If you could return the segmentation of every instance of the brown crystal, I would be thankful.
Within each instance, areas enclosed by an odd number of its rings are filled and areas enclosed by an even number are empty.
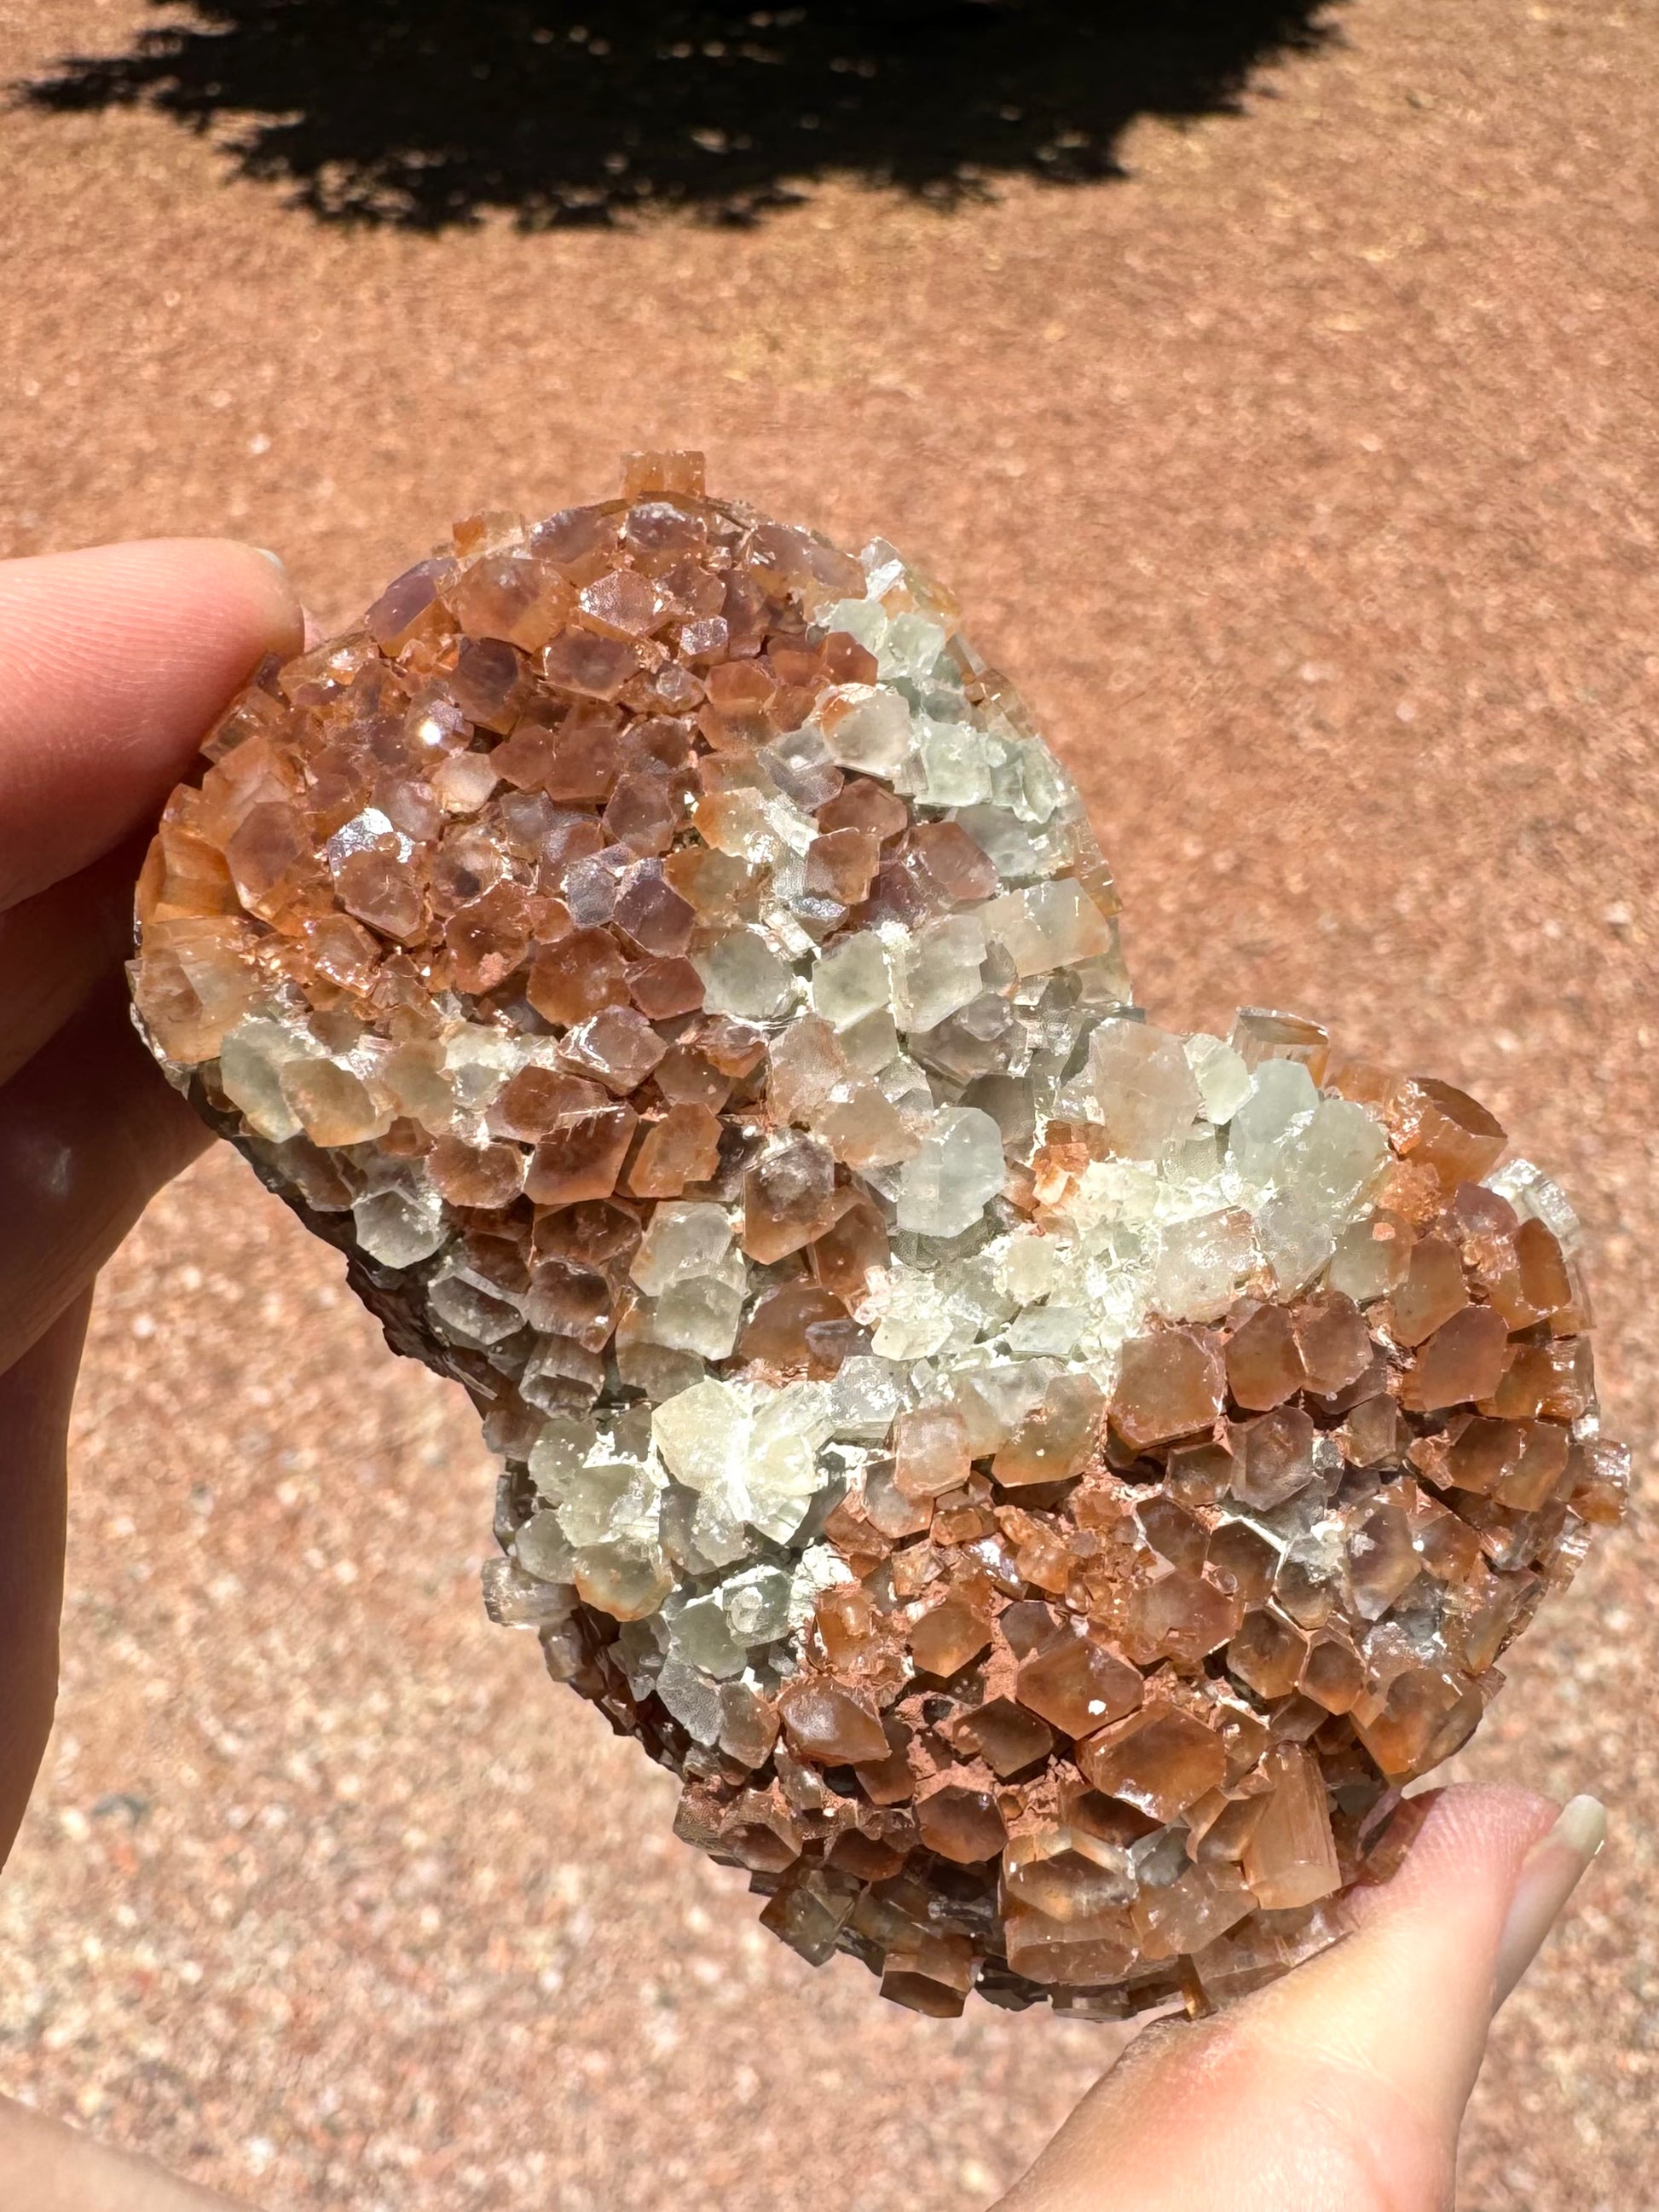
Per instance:
[[[1171,1822],[1207,1791],[1220,1786],[1225,1774],[1225,1751],[1220,1736],[1190,1713],[1156,1699],[1121,1722],[1087,1738],[1078,1747],[1078,1764],[1087,1779],[1107,1796],[1120,1797],[1158,1821]]]
[[[1244,1425],[1236,1451],[1232,1490],[1243,1503],[1261,1510],[1270,1510],[1304,1490],[1316,1476],[1316,1428],[1309,1415],[1297,1407],[1283,1407]]]
[[[1249,1067],[1257,1067],[1268,1059],[1280,1058],[1296,1060],[1305,1066],[1316,1085],[1324,1080],[1329,1058],[1330,1042],[1328,1032],[1319,1024],[1304,1017],[1263,1008],[1240,1009],[1231,1041]]]
[[[1470,1302],[1458,1249],[1443,1236],[1427,1236],[1415,1242],[1404,1278],[1390,1298],[1390,1329],[1398,1342],[1412,1347],[1419,1345]]]
[[[900,1491],[913,1500],[933,1499],[962,1486],[968,1476],[970,1461],[967,1425],[961,1413],[953,1407],[939,1406],[900,1416],[894,1431],[895,1480]]]
[[[1427,1413],[1494,1398],[1504,1375],[1509,1346],[1509,1330],[1501,1316],[1488,1307],[1468,1307],[1445,1322],[1420,1348],[1417,1363],[1407,1378],[1402,1401],[1413,1412]]]
[[[1052,1634],[1022,1662],[1018,1673],[1016,1694],[1021,1703],[1075,1740],[1120,1718],[1140,1704],[1143,1686],[1139,1670],[1090,1637],[1066,1627]]]
[[[888,1748],[878,1715],[867,1698],[824,1678],[809,1678],[786,1686],[779,1701],[780,1715],[791,1747],[799,1757],[821,1764],[836,1765],[882,1759]]]
[[[1006,1827],[997,1802],[993,1774],[972,1765],[946,1768],[927,1781],[917,1790],[915,1802],[915,1819],[923,1843],[940,1856],[957,1864],[969,1865],[998,1856],[1006,1839]]]
[[[1234,1401],[1243,1408],[1266,1412],[1279,1405],[1307,1385],[1308,1379],[1289,1309],[1264,1303],[1230,1336],[1225,1349],[1228,1386]]]
[[[925,1611],[911,1627],[909,1641],[915,1663],[920,1672],[945,1678],[952,1675],[989,1646],[992,1626],[988,1612],[964,1596],[951,1595]]]
[[[1127,1442],[1138,1449],[1169,1442],[1209,1427],[1220,1413],[1225,1393],[1225,1370],[1214,1340],[1201,1331],[1173,1328],[1128,1340],[1123,1346],[1118,1380],[1111,1404],[1112,1423]]]
[[[834,1157],[826,1144],[813,1136],[790,1134],[771,1146],[748,1173],[744,1184],[744,1248],[757,1261],[769,1262],[780,1260],[822,1237],[839,1216]]]
[[[1463,1182],[1477,1182],[1498,1161],[1507,1140],[1505,1131],[1490,1113],[1466,1094],[1443,1081],[1419,1077],[1410,1085],[1408,1108],[1412,1126],[1401,1148],[1409,1160],[1432,1171],[1449,1196]]]
[[[738,1342],[738,1357],[781,1369],[840,1364],[823,1358],[817,1348],[830,1340],[826,1333],[848,1322],[847,1310],[840,1299],[811,1281],[803,1279],[778,1285],[758,1301]]]
[[[1271,1786],[1264,1811],[1255,1825],[1242,1856],[1242,1872],[1257,1905],[1267,1911],[1285,1911],[1311,1904],[1339,1889],[1342,1879],[1332,1833],[1324,1783],[1316,1760],[1300,1747],[1283,1743],[1267,1754],[1262,1770]]]

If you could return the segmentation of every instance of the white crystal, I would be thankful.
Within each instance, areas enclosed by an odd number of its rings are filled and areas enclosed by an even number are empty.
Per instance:
[[[742,1674],[747,1660],[744,1644],[736,1638],[718,1594],[711,1594],[678,1603],[671,1599],[663,1612],[670,1639],[671,1660],[676,1657],[719,1680]]]
[[[854,1442],[876,1444],[885,1441],[896,1416],[906,1402],[901,1364],[885,1356],[859,1355],[845,1360],[829,1387],[832,1437]]]
[[[487,1346],[507,1340],[524,1326],[523,1316],[514,1306],[460,1269],[435,1276],[427,1288],[427,1307],[446,1334],[475,1346]]]
[[[712,1362],[730,1356],[735,1344],[746,1292],[746,1267],[742,1255],[733,1251],[714,1264],[707,1272],[675,1283],[652,1303],[647,1328],[649,1340],[669,1348],[690,1352]]]
[[[1022,980],[1088,959],[1115,956],[1119,948],[1115,921],[1103,915],[1074,878],[1036,883],[991,901],[977,910],[988,942],[1001,945],[1010,955]]]
[[[1296,1142],[1292,1173],[1296,1183],[1306,1188],[1325,1218],[1334,1222],[1344,1216],[1376,1177],[1389,1157],[1387,1134],[1381,1124],[1359,1103],[1339,1098],[1323,1098]]]
[[[746,1020],[767,1020],[782,1014],[793,1001],[795,987],[793,975],[758,929],[740,926],[727,932],[711,946],[694,956],[694,963],[704,984],[706,1009]]]
[[[779,1567],[765,1565],[751,1567],[724,1581],[716,1595],[728,1620],[731,1634],[745,1648],[769,1643],[786,1633],[789,1625],[792,1578]]]
[[[977,1108],[941,1108],[918,1153],[901,1170],[897,1201],[898,1228],[930,1237],[952,1237],[963,1234],[980,1218],[987,1204],[1002,1190],[1006,1172],[1001,1133],[993,1117]]]
[[[629,1270],[633,1280],[646,1295],[657,1297],[680,1282],[712,1272],[732,1246],[732,1226],[725,1209],[709,1202],[665,1200],[656,1206]]]
[[[728,1499],[732,1514],[775,1541],[787,1542],[823,1481],[817,1465],[817,1449],[830,1435],[831,1419],[828,1395],[821,1385],[802,1382],[778,1391],[762,1386],[708,1380],[657,1407],[653,1431],[664,1462],[677,1479],[692,1489]]]
[[[516,1039],[501,1031],[473,1024],[459,1024],[445,1041],[444,1057],[457,1107],[462,1112],[480,1112],[489,1105],[514,1073],[534,1059],[550,1065],[552,1052],[538,1052],[532,1048],[537,1041]]]
[[[983,929],[975,916],[965,914],[949,916],[927,925],[910,939],[903,969],[900,1020],[905,1029],[926,1031],[935,1027],[980,995],[986,943]]]
[[[526,1573],[544,1583],[568,1585],[573,1582],[575,1566],[574,1553],[556,1513],[544,1510],[536,1513],[518,1530],[514,1547],[515,1555]]]
[[[1152,1310],[1168,1319],[1204,1322],[1220,1319],[1233,1302],[1256,1258],[1251,1216],[1242,1209],[1231,1208],[1166,1222],[1161,1231],[1158,1256],[1149,1285],[1148,1302]]]
[[[1006,1340],[1010,1352],[1019,1357],[1066,1356],[1073,1351],[1086,1330],[1090,1316],[1083,1308],[1052,1304],[1026,1309],[1007,1328]]]
[[[527,1571],[515,1556],[486,1560],[482,1571],[482,1593],[489,1618],[499,1626],[540,1630],[556,1626],[569,1620],[580,1600],[574,1588],[556,1578],[543,1579]]]
[[[1055,1240],[1038,1233],[1024,1231],[1009,1239],[1000,1254],[1003,1282],[1010,1297],[1020,1305],[1032,1304],[1048,1297],[1054,1288],[1056,1250]]]
[[[296,1024],[256,1016],[241,1022],[223,1038],[219,1060],[220,1086],[257,1133],[274,1142],[283,1142],[299,1133],[301,1124],[282,1089],[281,1071],[290,1060],[315,1055],[316,1048],[308,1033]]]
[[[967,1424],[970,1451],[975,1459],[989,1455],[1000,1447],[1042,1401],[1055,1370],[1050,1362],[1011,1360],[996,1362],[959,1371],[953,1380],[952,1395]]]
[[[1026,821],[1039,824],[1047,823],[1066,799],[1081,814],[1075,792],[1054,757],[1040,740],[1016,738],[1007,750],[1007,762],[1018,781],[1015,807]]]
[[[1156,1161],[1188,1133],[1201,1105],[1199,1087],[1177,1036],[1146,1024],[1116,1018],[1103,1022],[1091,1037],[1086,1080],[1094,1095],[1108,1141],[1115,1151],[1131,1158]]]
[[[928,721],[922,723],[919,741],[921,781],[918,796],[927,805],[943,808],[975,805],[989,799],[990,783],[985,738],[970,723]]]
[[[1312,1196],[1305,1191],[1273,1194],[1255,1217],[1256,1237],[1264,1262],[1272,1270],[1280,1295],[1290,1296],[1307,1287],[1328,1262],[1334,1250],[1334,1237],[1328,1218]]]
[[[826,632],[848,634],[872,653],[878,653],[888,635],[889,617],[878,598],[859,599],[843,599],[830,603],[817,610],[815,618],[817,626]]]
[[[358,1245],[372,1258],[391,1267],[407,1267],[429,1257],[442,1246],[447,1234],[441,1202],[431,1188],[392,1187],[370,1193],[355,1201],[352,1208]]]
[[[860,1018],[840,1034],[840,1048],[849,1066],[858,1073],[878,1075],[889,1066],[901,1049],[897,1030],[890,1009],[884,1005]]]
[[[544,1425],[531,1452],[528,1465],[532,1481],[542,1496],[556,1501],[562,1495],[563,1485],[579,1469],[599,1444],[599,1429],[593,1421],[562,1414],[551,1417]]]
[[[858,557],[866,572],[867,592],[872,601],[880,601],[888,592],[906,583],[909,574],[908,566],[902,556],[888,540],[876,537],[866,544]],[[839,601],[837,606],[849,604]]]
[[[848,684],[830,692],[820,705],[817,720],[831,757],[838,764],[890,782],[910,755],[913,734],[909,708],[899,692],[878,686]]]
[[[893,617],[882,658],[884,675],[890,670],[918,682],[930,678],[946,645],[946,632],[941,625],[921,613],[908,611]]]
[[[872,1014],[892,1012],[892,979],[888,952],[879,934],[866,930],[842,939],[817,962],[812,975],[812,1000],[816,1012],[839,1030],[846,1030]]]
[[[1275,1058],[1264,1062],[1254,1073],[1249,1097],[1236,1109],[1229,1122],[1228,1164],[1246,1182],[1270,1183],[1281,1168],[1288,1139],[1308,1123],[1319,1103],[1319,1093],[1307,1068],[1301,1062]]]
[[[718,1741],[721,1723],[721,1706],[718,1685],[677,1656],[665,1660],[654,1686],[665,1706],[697,1742],[711,1747]]]
[[[781,1391],[761,1393],[755,1411],[744,1473],[751,1501],[749,1522],[774,1542],[787,1543],[799,1528],[806,1509],[825,1480],[817,1464],[817,1449],[829,1437],[831,1418],[828,1392],[823,1385],[802,1382]]]
[[[1206,1118],[1217,1127],[1224,1125],[1251,1094],[1251,1076],[1243,1057],[1218,1036],[1200,1032],[1187,1036],[1183,1049],[1197,1083]]]
[[[1002,881],[1016,884],[1050,877],[1055,873],[1065,857],[1058,842],[1047,831],[1037,832],[1012,810],[983,804],[960,810],[954,818],[990,859]]]
[[[1582,1237],[1580,1218],[1560,1188],[1530,1161],[1516,1157],[1487,1178],[1487,1186],[1508,1200],[1522,1219],[1537,1218],[1555,1235],[1565,1250],[1572,1251]]]
[[[609,1542],[651,1543],[658,1534],[659,1505],[663,1486],[661,1473],[653,1463],[619,1461],[583,1467],[567,1481],[561,1504],[555,1509],[559,1529],[569,1543],[579,1550]]]
[[[1395,1258],[1399,1246],[1393,1238],[1382,1239],[1376,1236],[1372,1218],[1364,1214],[1338,1237],[1328,1273],[1328,1285],[1363,1305],[1375,1300],[1390,1288],[1395,1277]]]

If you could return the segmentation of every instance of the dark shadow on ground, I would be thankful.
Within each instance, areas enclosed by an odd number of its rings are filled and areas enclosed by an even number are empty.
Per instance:
[[[27,103],[60,112],[143,104],[219,138],[246,175],[287,185],[313,214],[435,229],[502,208],[528,224],[606,221],[647,208],[679,208],[737,222],[802,198],[815,181],[836,173],[950,204],[1018,174],[1074,184],[1120,175],[1116,149],[1126,126],[1142,113],[1182,118],[1234,108],[1252,69],[1274,54],[1310,50],[1331,35],[1323,0],[817,0],[773,9],[648,0],[196,0],[116,56],[65,58],[51,76],[19,88]]]

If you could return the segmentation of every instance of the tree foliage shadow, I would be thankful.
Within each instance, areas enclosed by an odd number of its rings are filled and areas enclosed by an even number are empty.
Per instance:
[[[142,32],[125,55],[65,57],[51,74],[17,88],[26,104],[60,112],[143,104],[217,138],[246,175],[286,185],[315,216],[436,230],[503,209],[528,226],[603,222],[665,207],[739,223],[807,197],[814,183],[837,173],[950,205],[1022,173],[1063,185],[1121,175],[1116,149],[1127,125],[1144,113],[1180,118],[1236,109],[1252,69],[1275,55],[1312,50],[1331,36],[1327,0],[817,0],[773,9],[672,0],[191,0],[185,15],[163,0],[167,20]]]

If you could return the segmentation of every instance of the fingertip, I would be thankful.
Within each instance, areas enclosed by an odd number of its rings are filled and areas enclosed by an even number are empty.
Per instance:
[[[1565,1804],[1552,1826],[1534,1842],[1521,1865],[1500,1939],[1493,1978],[1493,2011],[1501,2007],[1536,1958],[1571,1895],[1607,1839],[1608,1822],[1606,1808],[1594,1796],[1580,1794]]]
[[[1420,1823],[1391,1880],[1347,1899],[1348,1936],[1289,1974],[1197,2024],[1160,2023],[1137,2039],[1010,2202],[1023,2212],[1079,2212],[1101,2202],[1101,2177],[1110,2173],[1115,2200],[1159,2212],[1226,2203],[1231,2212],[1279,2212],[1289,2203],[1426,2209],[1447,2203],[1459,2118],[1481,2059],[1495,1999],[1535,1952],[1601,1833],[1598,1809],[1586,1802],[1558,1820],[1556,1806],[1530,1790],[1481,1786],[1449,1789],[1401,1808],[1407,1823]]]
[[[149,541],[176,564],[181,598],[200,595],[211,604],[216,621],[241,623],[253,646],[249,667],[267,652],[289,658],[303,646],[304,618],[299,597],[279,552],[230,538]]]
[[[1410,1911],[1436,1908],[1449,1891],[1467,1897],[1474,1887],[1492,1894],[1512,1886],[1528,1852],[1556,1820],[1559,1808],[1540,1794],[1517,1787],[1478,1784],[1436,1790],[1419,1816],[1423,1800],[1408,1800],[1396,1816],[1416,1828],[1397,1871],[1383,1884],[1354,1889],[1345,1903],[1345,1918],[1356,1931]]]
[[[289,656],[301,649],[303,626],[297,599],[282,565],[259,549],[233,539],[148,540],[0,563],[0,905],[7,905],[90,862],[151,819],[218,716],[265,653]]]

